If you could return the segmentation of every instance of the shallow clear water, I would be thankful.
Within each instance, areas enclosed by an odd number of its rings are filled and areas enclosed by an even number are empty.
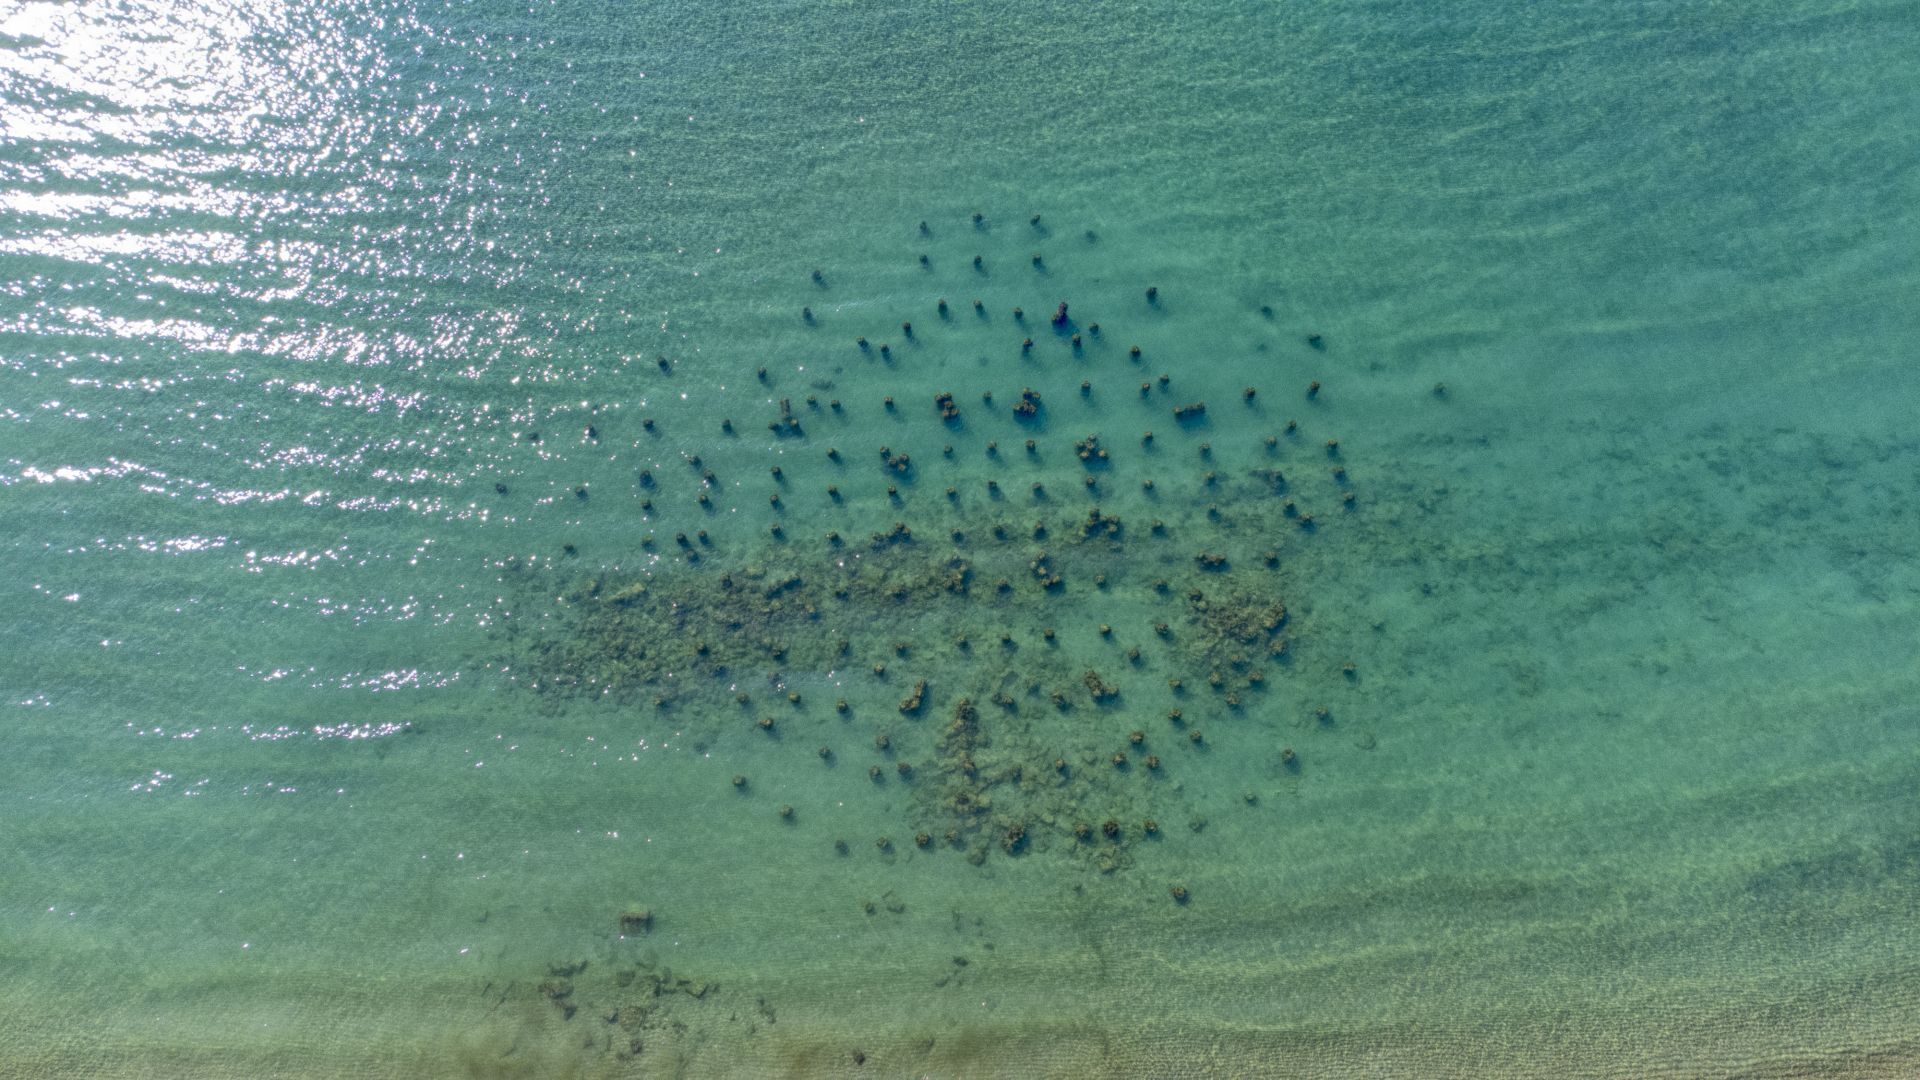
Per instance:
[[[1,1076],[409,1076],[708,1075],[1897,1076],[1920,1067],[1917,465],[1920,20],[1901,5],[1290,5],[678,9],[506,4],[229,6],[0,4],[0,690]]]

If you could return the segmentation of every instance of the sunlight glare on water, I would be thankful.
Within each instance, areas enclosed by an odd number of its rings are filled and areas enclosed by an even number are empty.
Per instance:
[[[1913,479],[1920,132],[1910,75],[1920,22],[1896,6],[1673,7],[1357,4],[912,8],[181,2],[0,4],[0,794],[10,846],[0,869],[0,1076],[1586,1076],[1890,1076],[1917,1059],[1914,626],[1920,602]]]

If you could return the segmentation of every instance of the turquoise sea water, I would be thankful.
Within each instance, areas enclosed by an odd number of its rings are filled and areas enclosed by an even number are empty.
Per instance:
[[[0,5],[0,1076],[1908,1076],[1920,1071],[1920,560],[1920,304],[1920,15],[1899,4],[854,5],[154,3]]]

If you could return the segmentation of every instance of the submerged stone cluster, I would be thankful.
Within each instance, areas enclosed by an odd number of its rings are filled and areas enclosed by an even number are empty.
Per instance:
[[[839,850],[910,854],[952,851],[974,862],[1050,854],[1108,870],[1126,865],[1136,845],[1170,840],[1160,821],[1202,822],[1184,766],[1237,735],[1271,742],[1273,716],[1299,714],[1337,675],[1299,669],[1295,637],[1308,634],[1288,600],[1313,586],[1295,568],[1310,549],[1336,541],[1329,526],[1363,509],[1350,484],[1354,464],[1314,418],[1322,383],[1279,371],[1296,385],[1247,386],[1233,408],[1168,403],[1172,374],[1138,382],[1142,399],[1174,424],[1170,439],[1116,437],[1110,417],[1060,435],[1042,391],[1024,385],[1011,407],[996,405],[991,391],[949,385],[928,398],[887,382],[907,361],[888,344],[840,337],[852,361],[839,378],[785,391],[763,365],[753,375],[773,392],[762,540],[745,544],[666,524],[713,515],[731,480],[688,451],[684,471],[650,466],[634,482],[633,546],[644,569],[579,571],[569,558],[524,558],[503,563],[503,580],[552,607],[508,625],[512,666],[528,689],[559,698],[602,700],[710,737],[753,725],[799,754],[817,754],[853,798],[865,787],[906,785],[911,809],[894,834],[915,842],[840,841]],[[1088,401],[1107,383],[1139,379],[1140,346],[1108,347],[1128,313],[1082,328],[1065,299],[1048,298],[1050,326],[1031,326],[1017,307],[1006,362],[1071,364]],[[914,351],[989,315],[978,299],[964,320],[930,292],[928,325],[897,320]],[[809,333],[830,334],[834,311],[818,298],[801,313]],[[918,457],[886,441],[894,430],[945,448]],[[1167,318],[1169,299],[1148,288],[1138,317]],[[1079,471],[1071,498],[1046,486],[1065,468]],[[1141,480],[1119,503],[1107,483],[1123,471]],[[1324,341],[1302,342],[1302,363],[1324,362]],[[1292,399],[1305,419],[1269,414],[1267,404]],[[809,535],[793,522],[804,516],[838,525]],[[645,417],[642,437],[661,438],[668,421]],[[831,278],[815,270],[814,293],[832,292]],[[1048,292],[1066,292],[1061,275],[1049,271]],[[1307,767],[1289,747],[1286,768]]]

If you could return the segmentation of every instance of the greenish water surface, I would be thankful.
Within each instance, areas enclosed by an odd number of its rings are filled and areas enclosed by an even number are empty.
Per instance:
[[[0,1019],[0,1076],[1906,1076],[1920,1069],[1920,754],[1916,754],[1920,286],[1920,17],[1895,4],[1023,5],[202,4],[0,4]]]

